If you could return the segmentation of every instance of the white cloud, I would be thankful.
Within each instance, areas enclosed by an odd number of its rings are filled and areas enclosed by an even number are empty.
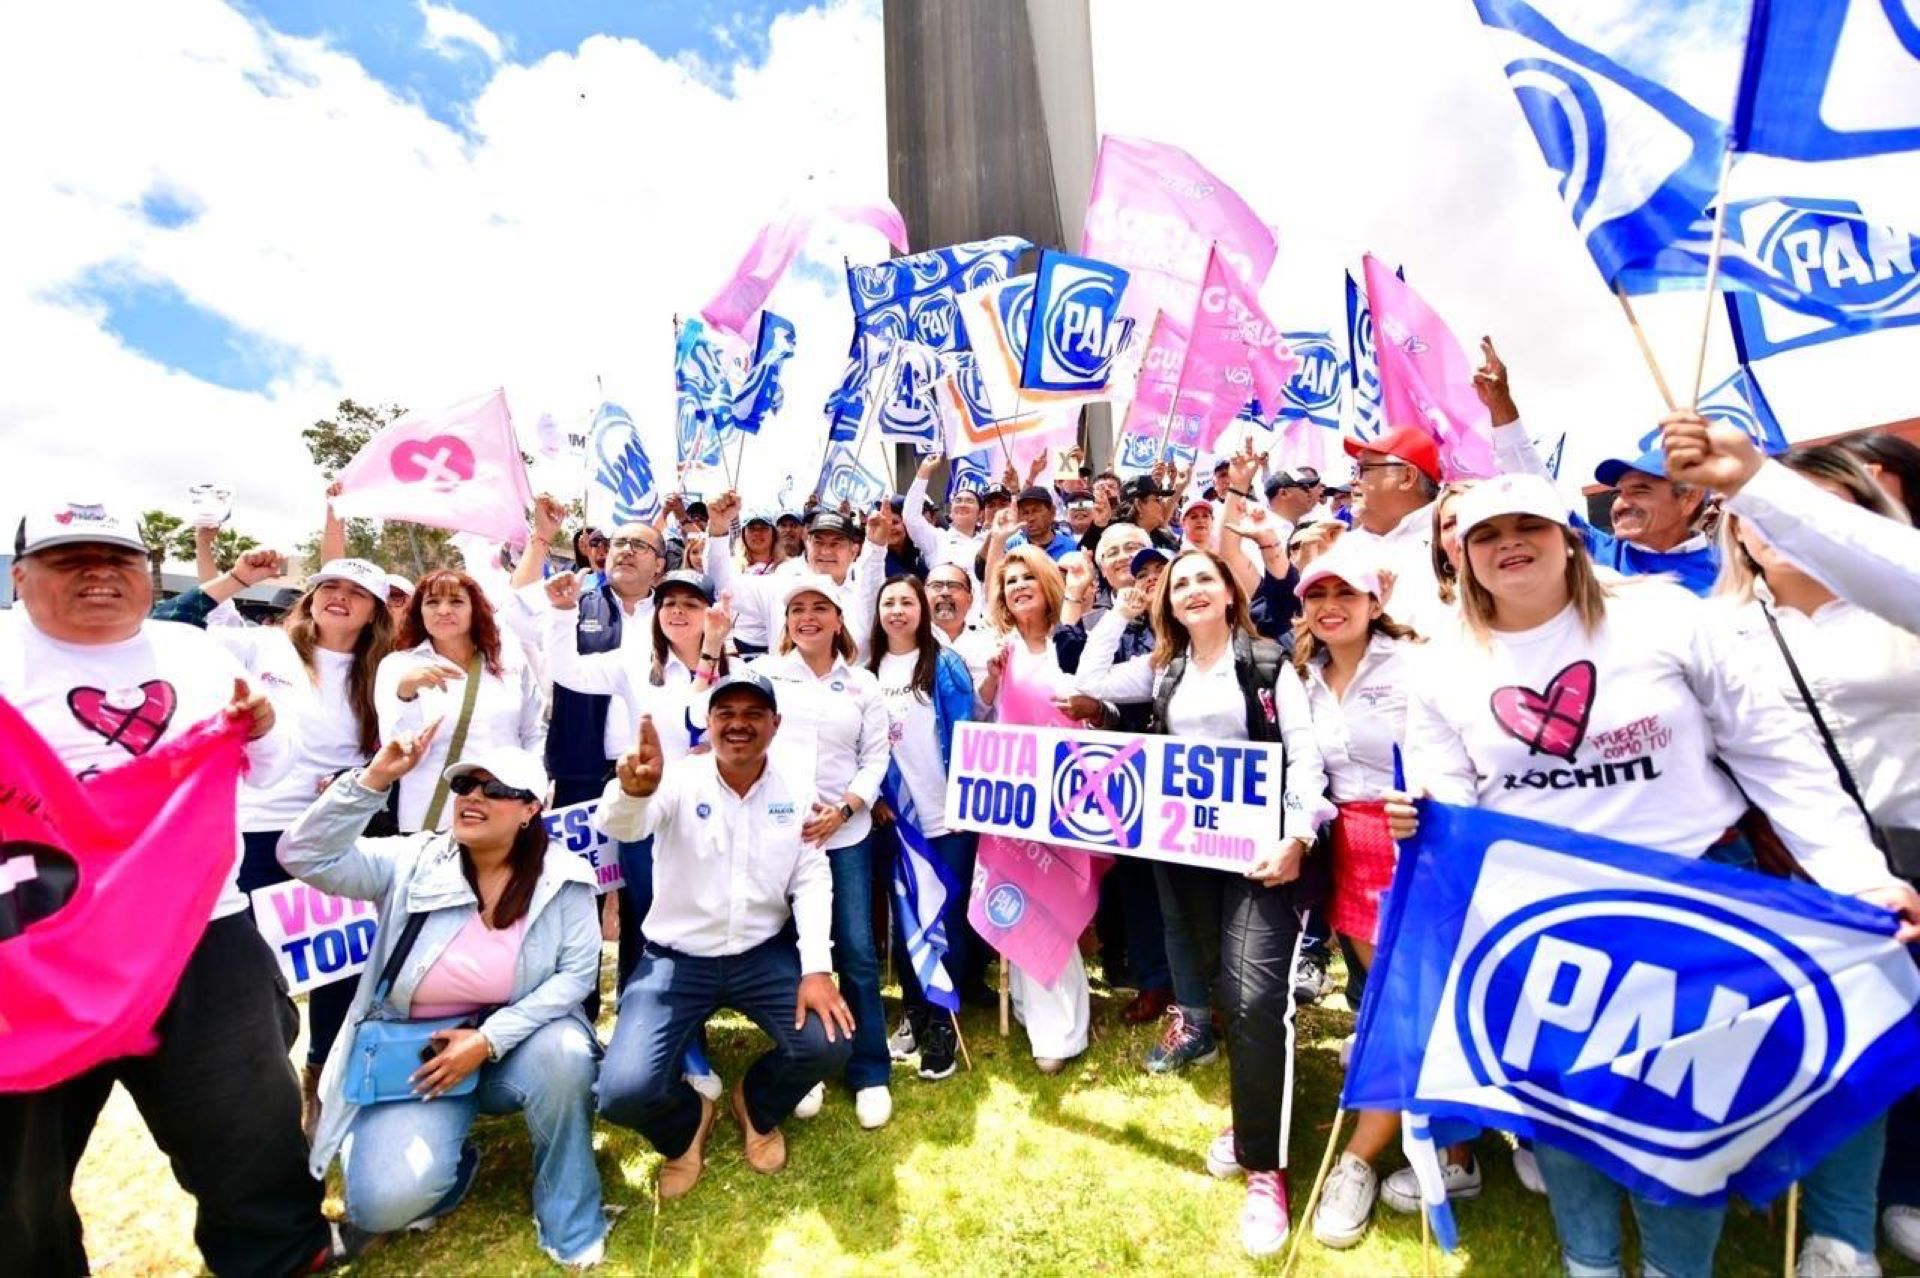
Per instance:
[[[219,4],[128,8],[107,39],[66,5],[9,11],[0,21],[0,106],[42,125],[0,136],[0,194],[14,242],[33,250],[0,255],[0,337],[14,353],[0,396],[0,526],[9,526],[27,500],[55,491],[89,491],[142,506],[183,506],[189,484],[221,478],[236,488],[236,525],[289,546],[318,527],[321,489],[298,432],[344,396],[430,409],[503,384],[526,439],[543,411],[578,430],[605,388],[641,421],[657,463],[671,466],[671,316],[695,314],[783,198],[860,200],[885,192],[884,85],[877,11],[843,2],[774,21],[762,63],[732,67],[727,97],[633,40],[598,37],[527,67],[504,62],[467,110],[465,135],[445,127],[321,41],[287,38]],[[174,283],[188,298],[305,359],[261,394],[229,391],[168,370],[126,349],[57,291],[103,261]],[[842,290],[812,275],[788,279],[772,302],[799,325],[800,349],[789,365],[787,408],[744,463],[748,494],[771,494],[789,469],[809,483],[820,445],[820,405],[839,375],[852,325]],[[825,227],[809,249],[814,261],[875,260],[887,251],[877,233]],[[194,198],[200,217],[172,231],[150,226],[138,212],[141,195],[160,184]],[[578,475],[543,475],[559,489],[578,488]]]
[[[459,59],[469,50],[480,53],[490,62],[498,64],[504,60],[505,52],[501,38],[478,19],[452,6],[435,4],[427,0],[417,0],[417,6],[425,22],[424,48],[450,59]]]

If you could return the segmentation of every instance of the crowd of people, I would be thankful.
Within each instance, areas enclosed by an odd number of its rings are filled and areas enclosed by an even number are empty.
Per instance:
[[[1131,996],[1119,1018],[1159,1026],[1141,1067],[1165,1075],[1228,1056],[1232,1124],[1194,1157],[1217,1177],[1245,1177],[1240,1237],[1249,1255],[1272,1254],[1288,1238],[1296,1006],[1333,995],[1336,948],[1357,1008],[1396,861],[1426,798],[1524,816],[1674,855],[1800,877],[1898,913],[1902,939],[1920,938],[1920,777],[1911,777],[1920,704],[1920,448],[1868,434],[1764,459],[1738,429],[1677,412],[1650,453],[1603,462],[1594,479],[1614,491],[1609,531],[1569,507],[1532,446],[1491,344],[1479,374],[1502,474],[1449,483],[1433,438],[1410,424],[1349,444],[1352,486],[1270,467],[1252,446],[1216,461],[1209,481],[1175,473],[1026,475],[932,501],[933,456],[904,493],[871,508],[747,509],[733,492],[667,501],[659,520],[570,531],[560,503],[537,499],[524,554],[405,579],[352,556],[330,518],[320,563],[275,624],[246,623],[231,598],[285,566],[262,550],[158,608],[136,525],[108,506],[64,502],[25,518],[16,548],[17,608],[0,623],[0,689],[80,776],[128,762],[221,710],[250,722],[231,880],[159,1026],[159,1049],[33,1094],[0,1096],[0,1232],[10,1273],[84,1273],[87,1258],[70,1180],[111,1084],[123,1082],[198,1208],[196,1240],[215,1273],[310,1272],[455,1210],[475,1179],[474,1115],[524,1111],[533,1142],[532,1210],[541,1247],[569,1267],[598,1262],[608,1229],[592,1141],[596,1119],[638,1131],[661,1154],[660,1200],[694,1191],[724,1106],[754,1171],[780,1172],[793,1134],[842,1085],[862,1129],[889,1123],[902,1069],[932,1084],[955,1073],[959,1026],[905,963],[898,1016],[883,1001],[884,883],[910,829],[962,886],[946,908],[947,968],[964,1001],[993,1005],[992,948],[968,925],[966,891],[986,839],[946,823],[952,739],[966,719],[1276,743],[1284,758],[1282,821],[1244,874],[1067,850],[1101,885],[1093,935],[1050,976],[1012,963],[1003,976],[1036,1070],[1055,1074],[1090,1046],[1090,960]],[[1920,1108],[1910,1099],[1864,1128],[1803,1181],[1801,1275],[1875,1273],[1878,1239],[1920,1262]],[[289,1062],[299,1017],[245,895],[289,878],[376,906],[378,935],[362,976],[313,991],[303,1066]],[[1546,1197],[1569,1273],[1621,1272],[1624,1190],[1577,1155],[1524,1143],[1511,1153],[1521,1181]],[[1358,1243],[1376,1209],[1419,1210],[1412,1170],[1387,1171],[1400,1115],[1362,1112],[1304,1227],[1329,1248]],[[1648,1272],[1710,1274],[1724,1210],[1631,1200]],[[599,898],[589,863],[550,843],[542,811],[594,799],[625,885]],[[721,1007],[750,1017],[771,1043],[730,1087],[709,1063],[704,1025]],[[436,1023],[397,1096],[366,1067],[369,1026]],[[1579,733],[1501,712],[1503,695],[1562,687],[1588,707]],[[1481,1192],[1477,1151],[1446,1151],[1447,1194]],[[618,939],[611,1036],[599,1038],[603,940]],[[345,1221],[322,1218],[321,1180],[337,1158],[345,1174]]]

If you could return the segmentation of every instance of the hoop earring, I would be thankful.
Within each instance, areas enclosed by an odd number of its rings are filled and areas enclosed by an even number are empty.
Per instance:
[[[530,826],[531,818],[521,823],[520,828],[524,830]]]

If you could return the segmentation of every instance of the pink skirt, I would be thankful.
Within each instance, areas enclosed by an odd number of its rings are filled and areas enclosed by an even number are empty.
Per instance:
[[[1396,863],[1395,846],[1381,801],[1340,804],[1333,832],[1333,887],[1327,915],[1333,929],[1352,939],[1373,943],[1378,929],[1380,898],[1392,881]]]

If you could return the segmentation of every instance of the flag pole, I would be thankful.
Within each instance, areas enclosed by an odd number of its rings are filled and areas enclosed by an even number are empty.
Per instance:
[[[1669,412],[1677,411],[1677,406],[1671,390],[1657,361],[1646,334],[1638,321],[1627,294],[1622,286],[1616,282],[1614,290],[1644,359]]]
[[[1705,283],[1707,303],[1704,309],[1692,394],[1689,401],[1690,410],[1697,409],[1702,387],[1712,318],[1716,308],[1718,276],[1724,241],[1727,190],[1734,153],[1730,146],[1724,151],[1716,198],[1714,228],[1709,253],[1707,273]]]
[[[1796,1180],[1789,1188],[1787,1199],[1786,1220],[1785,1258],[1783,1264],[1783,1272],[1787,1278],[1793,1278],[1796,1271],[1798,1220],[1800,1185]]]
[[[957,1011],[949,1011],[950,1020],[956,1035],[956,1040],[960,1049],[963,1060],[969,1073],[974,1070],[964,1036],[961,1031]]]
[[[1325,1183],[1330,1171],[1346,1114],[1344,1107],[1338,1107],[1336,1112],[1322,1159],[1300,1220],[1311,1221]],[[1298,1258],[1301,1236],[1305,1231],[1296,1228],[1291,1231],[1286,1259],[1280,1270],[1280,1278],[1287,1278]]]
[[[999,1005],[999,1030],[1002,1037],[1007,1038],[1010,1034],[1010,993],[1008,965],[1010,960],[1002,952],[999,956],[999,978],[998,983]]]

